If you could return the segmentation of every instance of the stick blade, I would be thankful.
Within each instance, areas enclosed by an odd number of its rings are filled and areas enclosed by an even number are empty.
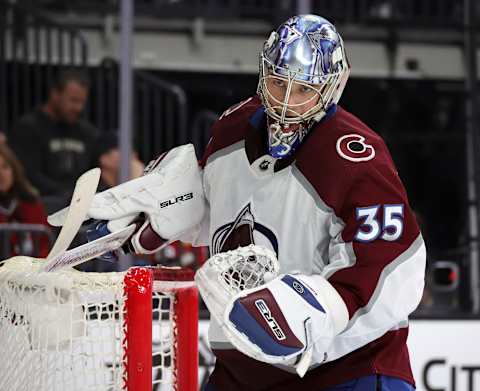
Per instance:
[[[46,259],[47,263],[51,260],[67,250],[73,240],[86,217],[99,183],[101,171],[99,168],[95,168],[86,172],[78,178],[68,210],[66,220],[54,245]]]
[[[94,258],[96,258],[103,254],[120,248],[133,233],[136,227],[134,223],[131,225],[111,234],[101,237],[91,242],[86,243],[77,247],[59,254],[44,265],[42,270],[48,272],[55,271],[67,267],[72,267],[83,263]]]
[[[47,219],[48,222],[51,226],[60,227],[65,223],[68,213],[69,208],[68,206],[48,216]]]

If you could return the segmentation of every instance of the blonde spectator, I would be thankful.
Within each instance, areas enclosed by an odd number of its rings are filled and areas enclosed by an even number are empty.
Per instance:
[[[38,224],[43,225],[49,229],[45,209],[40,199],[37,191],[30,183],[25,175],[23,167],[11,149],[4,143],[0,143],[0,223],[15,223]],[[38,237],[38,253],[32,253],[34,248],[32,235],[28,234],[19,234],[15,233],[11,235],[9,242],[10,248],[6,250],[8,256],[16,255],[20,254],[25,255],[34,255],[40,257],[46,257],[49,250],[49,243],[47,235],[44,234]]]

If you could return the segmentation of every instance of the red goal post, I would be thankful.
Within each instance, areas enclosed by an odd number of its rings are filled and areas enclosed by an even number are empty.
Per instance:
[[[169,268],[162,268],[132,268],[126,273],[124,287],[127,300],[125,306],[124,328],[126,340],[125,363],[127,368],[125,381],[127,390],[151,390],[156,381],[152,379],[153,358],[159,357],[161,361],[165,352],[161,350],[152,351],[152,326],[155,321],[162,323],[162,306],[166,304],[160,300],[156,309],[152,308],[153,298],[165,297],[169,296],[168,310],[167,314],[172,343],[170,347],[171,351],[171,364],[174,390],[193,391],[198,389],[198,293],[193,282],[193,271],[185,269]],[[154,314],[157,310],[158,319],[146,318],[145,313]],[[157,370],[164,370],[161,366]]]
[[[193,271],[175,268],[135,267],[123,273],[87,273],[69,269],[49,273],[39,272],[41,260],[25,257],[16,257],[4,262],[0,269],[0,343],[8,360],[0,360],[0,389],[25,390],[136,390],[169,390],[192,391],[198,389],[198,294],[193,281]]]

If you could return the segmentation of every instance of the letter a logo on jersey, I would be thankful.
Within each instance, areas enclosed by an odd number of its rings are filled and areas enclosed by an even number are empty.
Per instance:
[[[247,246],[251,244],[255,244],[254,235],[262,235],[271,246],[272,249],[278,257],[278,241],[275,234],[267,227],[255,221],[255,218],[251,210],[251,205],[249,204],[242,209],[233,222],[228,223],[218,228],[214,234],[212,240],[212,250],[214,254],[236,249],[239,247]]]

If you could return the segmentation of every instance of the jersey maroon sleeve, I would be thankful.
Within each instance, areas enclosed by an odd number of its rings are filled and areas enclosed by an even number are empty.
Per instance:
[[[382,139],[353,116],[341,110],[335,119],[320,129],[322,137],[314,141],[323,152],[315,165],[307,164],[307,158],[296,162],[300,169],[314,187],[319,196],[341,223],[342,227],[340,237],[332,238],[332,245],[344,245],[350,249],[348,263],[337,269],[327,276],[330,282],[340,294],[348,307],[350,317],[360,308],[366,306],[372,298],[375,290],[382,282],[380,276],[383,271],[410,248],[420,234],[416,219],[408,201],[405,189],[399,177],[387,148]],[[319,156],[313,146],[308,156]]]
[[[356,173],[347,197],[338,212],[345,225],[341,235],[344,242],[352,244],[355,262],[352,267],[342,269],[334,273],[329,280],[341,295],[347,305],[351,317],[361,307],[366,306],[378,284],[382,271],[392,262],[408,250],[419,234],[419,229],[402,185],[398,177],[388,166],[378,165],[373,172],[360,172]]]

